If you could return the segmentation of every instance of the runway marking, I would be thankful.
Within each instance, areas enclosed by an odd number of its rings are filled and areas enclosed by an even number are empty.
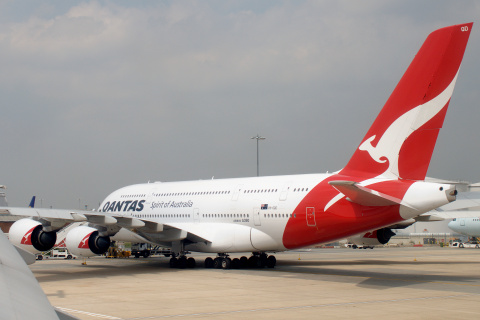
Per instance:
[[[401,302],[410,301],[432,300],[437,299],[445,299],[460,298],[476,296],[480,296],[480,294],[464,294],[460,295],[440,296],[427,297],[383,300],[362,301],[358,302],[353,302],[335,303],[314,305],[296,306],[287,307],[269,308],[250,309],[244,310],[239,310],[216,312],[207,312],[199,313],[183,314],[156,316],[142,317],[128,318],[122,320],[136,320],[159,319],[181,317],[202,317],[212,315],[218,315],[242,313],[262,312],[269,311],[277,311],[288,310],[301,309],[316,308],[331,307],[344,306],[381,303]]]
[[[83,311],[71,309],[61,307],[57,307],[55,308],[68,313],[73,313],[82,314],[103,319],[116,320],[122,320],[121,318],[105,315],[94,313]]]

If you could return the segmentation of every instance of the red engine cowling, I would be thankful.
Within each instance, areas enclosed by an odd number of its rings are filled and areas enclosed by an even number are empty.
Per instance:
[[[49,232],[45,231],[41,222],[27,218],[16,221],[11,227],[9,231],[9,240],[15,245],[27,251],[35,254],[41,252],[50,250],[56,244],[56,231],[51,231]]]
[[[389,228],[383,228],[374,231],[348,238],[350,242],[359,246],[370,246],[381,245],[386,244],[395,233]]]
[[[110,245],[110,237],[106,236],[100,236],[99,231],[94,228],[86,226],[80,226],[71,230],[66,236],[65,243],[69,251],[73,254],[80,257],[89,257],[105,253],[108,249]]]

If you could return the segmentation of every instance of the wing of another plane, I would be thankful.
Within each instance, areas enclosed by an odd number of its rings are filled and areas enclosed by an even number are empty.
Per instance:
[[[78,318],[68,315],[54,308],[50,303],[30,270],[25,263],[20,255],[0,229],[0,307],[2,319],[27,319],[50,320],[54,319],[65,320],[73,320]]]

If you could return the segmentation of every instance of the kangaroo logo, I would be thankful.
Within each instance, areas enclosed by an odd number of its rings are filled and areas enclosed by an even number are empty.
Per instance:
[[[359,150],[368,152],[371,158],[378,163],[384,163],[388,161],[389,165],[388,169],[381,175],[388,176],[394,178],[399,176],[398,161],[400,150],[405,140],[413,133],[439,113],[451,98],[457,77],[458,73],[443,92],[433,99],[408,111],[393,122],[383,134],[375,147],[371,143],[376,140],[376,135],[369,137],[359,146]]]
[[[89,249],[89,247],[88,242],[89,238],[93,232],[92,230],[92,232],[85,236],[80,243],[79,242],[78,248],[85,249]]]

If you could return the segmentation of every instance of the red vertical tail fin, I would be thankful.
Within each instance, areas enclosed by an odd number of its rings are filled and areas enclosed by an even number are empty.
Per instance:
[[[432,32],[427,38],[366,135],[341,174],[369,178],[381,175],[403,179],[421,180],[425,178],[438,134],[443,123],[473,23],[468,23],[444,28]]]

